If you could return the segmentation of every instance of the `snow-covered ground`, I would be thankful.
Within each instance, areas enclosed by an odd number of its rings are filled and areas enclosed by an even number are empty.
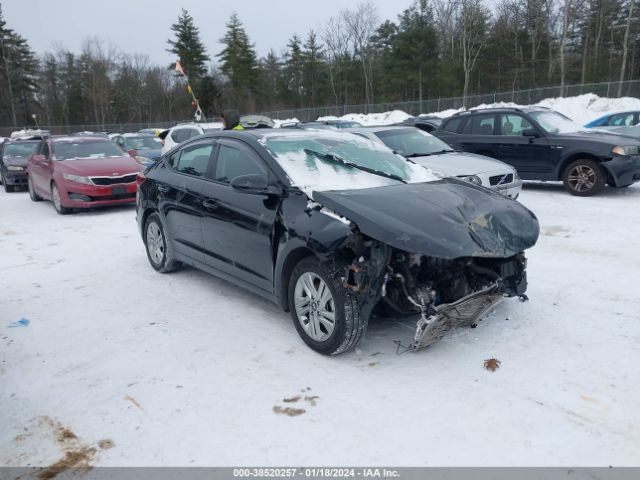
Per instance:
[[[93,465],[465,465],[569,465],[576,466],[637,465],[640,448],[640,385],[637,367],[640,363],[640,186],[606,191],[593,198],[573,198],[556,185],[526,186],[520,200],[538,215],[542,230],[538,245],[529,252],[529,302],[505,301],[475,329],[456,330],[426,351],[396,355],[395,339],[407,342],[414,329],[413,320],[374,321],[358,350],[331,359],[314,353],[299,340],[289,316],[279,308],[225,282],[190,268],[162,276],[149,267],[130,207],[58,216],[49,202],[32,203],[26,193],[0,194],[0,465],[51,465],[71,450]],[[483,368],[483,361],[494,356],[503,363],[494,373]],[[305,411],[296,416],[280,414],[286,406]],[[29,326],[7,327],[20,319],[30,320]]]
[[[548,107],[560,112],[582,125],[605,114],[631,110],[640,110],[640,99],[631,97],[615,98],[604,98],[591,93],[573,97],[555,98],[550,98],[534,104],[538,106]],[[359,122],[364,125],[387,125],[403,121],[410,116],[405,111],[396,110],[389,112],[374,114],[348,114],[341,117],[330,116],[326,117],[320,117],[319,120],[327,120],[340,118],[346,120]],[[483,104],[474,108],[487,108],[514,107],[523,106],[509,102],[499,102],[492,104]],[[424,112],[424,114],[434,115],[444,118],[449,117],[462,109],[450,109],[439,112]]]

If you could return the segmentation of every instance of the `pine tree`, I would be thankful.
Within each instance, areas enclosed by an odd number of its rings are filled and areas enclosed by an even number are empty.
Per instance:
[[[315,32],[311,30],[308,35],[304,45],[303,56],[303,84],[305,95],[305,104],[314,107],[317,105],[320,93],[320,88],[323,83],[323,64],[324,54],[323,45],[318,42]]]
[[[206,49],[200,39],[199,30],[194,23],[193,17],[189,14],[187,10],[182,9],[182,13],[179,17],[178,22],[172,25],[171,29],[175,35],[175,40],[170,39],[166,42],[172,47],[167,49],[167,51],[176,55],[180,61],[186,75],[192,80],[196,80],[206,75],[207,71],[206,63],[211,59],[206,53]],[[169,68],[174,68],[176,64],[172,64]]]
[[[0,5],[0,91],[2,95],[0,99],[0,109],[10,113],[9,122],[15,126],[19,124],[31,124],[33,120],[30,114],[35,113],[35,95],[38,89],[36,77],[38,65],[33,52],[24,38],[6,25]]]
[[[259,73],[254,45],[250,43],[248,36],[237,14],[233,13],[227,25],[227,31],[220,41],[225,47],[217,56],[220,60],[220,70],[229,80],[235,108],[246,108],[253,109],[255,102],[255,97],[258,92]]]
[[[285,75],[288,95],[288,99],[291,105],[303,107],[304,89],[303,81],[304,77],[304,57],[300,38],[294,34],[289,41],[287,46],[288,50],[285,56]]]

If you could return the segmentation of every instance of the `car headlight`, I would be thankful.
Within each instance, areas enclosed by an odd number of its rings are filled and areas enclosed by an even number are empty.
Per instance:
[[[481,186],[482,185],[482,181],[481,180],[478,176],[474,175],[469,175],[471,176],[466,176],[460,177],[461,179],[474,184],[477,185]]]
[[[62,176],[67,180],[78,183],[83,184],[90,185],[94,185],[88,177],[75,175],[73,174],[63,173]]]
[[[623,156],[629,156],[636,155],[640,154],[640,147],[636,146],[615,146],[612,150],[612,154]]]
[[[6,167],[8,171],[24,171],[25,169],[24,167],[20,166],[12,166],[10,165]]]
[[[142,164],[144,165],[152,160],[150,158],[138,155],[137,154],[134,158],[137,162]]]
[[[517,170],[514,170],[513,173],[513,177],[514,181],[516,181],[520,179],[519,175]]]

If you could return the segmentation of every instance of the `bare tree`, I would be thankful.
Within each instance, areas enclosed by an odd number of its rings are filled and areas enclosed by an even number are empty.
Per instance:
[[[362,66],[365,90],[365,104],[369,105],[373,103],[373,69],[372,65],[373,55],[373,46],[371,38],[375,31],[379,22],[377,11],[377,7],[370,0],[357,5],[354,10],[342,10],[341,16],[349,33],[353,48],[353,58],[359,58]]]
[[[464,75],[463,102],[463,107],[467,108],[467,99],[471,74],[475,68],[479,56],[483,49],[488,37],[487,32],[490,14],[487,8],[483,5],[481,0],[461,0],[458,25],[462,54],[462,59]]]
[[[625,31],[623,43],[623,49],[622,62],[620,74],[620,82],[618,88],[618,97],[622,97],[622,82],[625,80],[626,66],[628,54],[629,37],[631,25],[634,9],[635,4],[635,0],[629,0],[629,9]]]
[[[327,48],[327,56],[331,86],[335,101],[337,107],[339,103],[339,94],[338,77],[340,76],[343,61],[348,58],[349,42],[350,38],[349,33],[341,17],[331,17],[328,21],[322,34],[322,38]],[[345,93],[344,102],[346,103],[347,99],[345,85]]]
[[[579,12],[584,4],[584,0],[561,0],[560,8],[561,24],[561,29],[559,49],[560,71],[560,95],[564,96],[565,92],[566,74],[566,48],[569,37],[569,35],[574,27]]]

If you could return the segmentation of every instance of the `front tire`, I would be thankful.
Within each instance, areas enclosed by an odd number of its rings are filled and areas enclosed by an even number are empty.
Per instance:
[[[581,159],[570,163],[565,169],[563,176],[563,183],[566,190],[573,195],[584,197],[595,195],[604,188],[606,181],[606,173],[596,161],[589,159]]]
[[[362,317],[356,297],[343,287],[339,277],[335,277],[319,262],[314,258],[305,258],[299,262],[293,270],[289,281],[288,292],[288,299],[293,323],[302,340],[312,349],[324,355],[333,355],[343,353],[354,347],[360,341],[366,330],[368,319]]]
[[[72,211],[68,208],[63,206],[62,203],[59,190],[56,184],[52,182],[51,189],[52,202],[57,213],[61,215],[65,215]]]
[[[6,193],[11,193],[15,191],[15,187],[13,186],[8,185],[5,178],[4,179],[4,175],[0,172],[0,180],[3,185],[4,189]]]
[[[151,266],[157,271],[161,273],[168,273],[174,271],[180,267],[181,263],[173,259],[170,243],[167,239],[163,225],[158,214],[153,212],[148,218],[145,224],[144,233],[144,241],[147,254]]]
[[[42,199],[36,192],[31,180],[31,179],[30,175],[27,178],[28,189],[29,195],[32,201],[37,202],[41,201]]]

